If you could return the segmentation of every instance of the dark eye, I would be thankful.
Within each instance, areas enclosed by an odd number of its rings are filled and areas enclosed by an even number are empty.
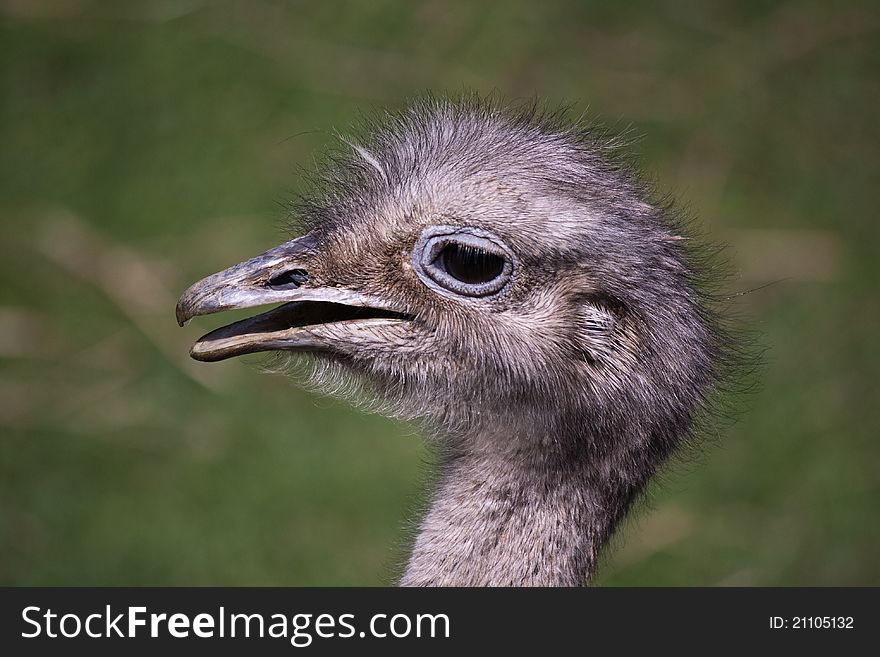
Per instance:
[[[451,243],[444,247],[438,257],[437,264],[448,274],[459,281],[469,285],[475,285],[489,282],[500,276],[504,269],[504,259],[497,254],[491,253],[469,245]]]
[[[515,255],[500,238],[484,230],[473,227],[434,226],[424,230],[412,253],[412,262],[414,269],[425,285],[437,292],[447,296],[479,298],[494,295],[504,289],[514,274],[516,259]]]

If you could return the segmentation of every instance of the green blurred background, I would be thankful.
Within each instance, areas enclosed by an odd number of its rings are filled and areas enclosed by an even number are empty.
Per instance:
[[[188,346],[217,319],[179,330],[172,315],[176,297],[191,281],[278,243],[285,204],[300,188],[299,173],[362,109],[397,105],[414,92],[470,89],[565,102],[644,136],[634,147],[649,173],[684,200],[712,237],[728,242],[737,271],[732,292],[773,283],[736,303],[768,348],[758,388],[747,398],[741,419],[698,462],[673,467],[617,535],[598,582],[609,585],[880,585],[880,506],[878,244],[880,13],[875,2],[447,2],[271,2],[0,0],[0,522],[0,584],[388,584],[403,557],[413,512],[422,501],[428,452],[411,429],[308,395],[285,377],[260,372],[261,358],[206,365],[187,359]]]

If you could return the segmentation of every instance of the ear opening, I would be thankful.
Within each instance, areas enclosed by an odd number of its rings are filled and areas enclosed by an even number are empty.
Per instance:
[[[586,294],[579,299],[580,305],[579,323],[577,327],[581,352],[585,360],[592,366],[603,366],[617,363],[619,367],[631,362],[635,339],[631,326],[627,319],[627,310],[624,304],[614,297],[603,293]]]
[[[601,336],[605,336],[611,333],[618,324],[618,319],[615,313],[606,307],[590,302],[584,302],[582,312],[582,329],[591,335]]]

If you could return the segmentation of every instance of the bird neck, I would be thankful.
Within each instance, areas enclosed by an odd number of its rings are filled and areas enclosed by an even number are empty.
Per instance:
[[[593,441],[585,441],[582,436],[568,439],[533,437],[514,439],[508,434],[459,441],[447,451],[432,504],[423,520],[401,583],[406,586],[584,586],[595,573],[598,554],[651,472],[636,476],[615,465],[615,457],[600,457]]]

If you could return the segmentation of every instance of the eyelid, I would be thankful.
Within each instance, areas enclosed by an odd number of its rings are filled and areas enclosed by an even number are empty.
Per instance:
[[[486,252],[506,260],[507,256],[506,251],[500,248],[492,241],[476,236],[461,232],[451,235],[436,235],[433,240],[429,240],[427,244],[428,250],[425,251],[426,260],[431,263],[437,258],[445,247],[451,244],[455,244]]]
[[[500,292],[508,285],[518,261],[508,247],[496,236],[481,229],[469,227],[434,226],[424,230],[413,250],[412,261],[413,266],[420,279],[431,289],[446,296],[458,298],[465,297],[477,298],[490,296]],[[484,283],[470,284],[459,281],[446,272],[435,263],[442,250],[451,243],[480,250],[497,256],[504,261],[502,272],[494,279]]]

